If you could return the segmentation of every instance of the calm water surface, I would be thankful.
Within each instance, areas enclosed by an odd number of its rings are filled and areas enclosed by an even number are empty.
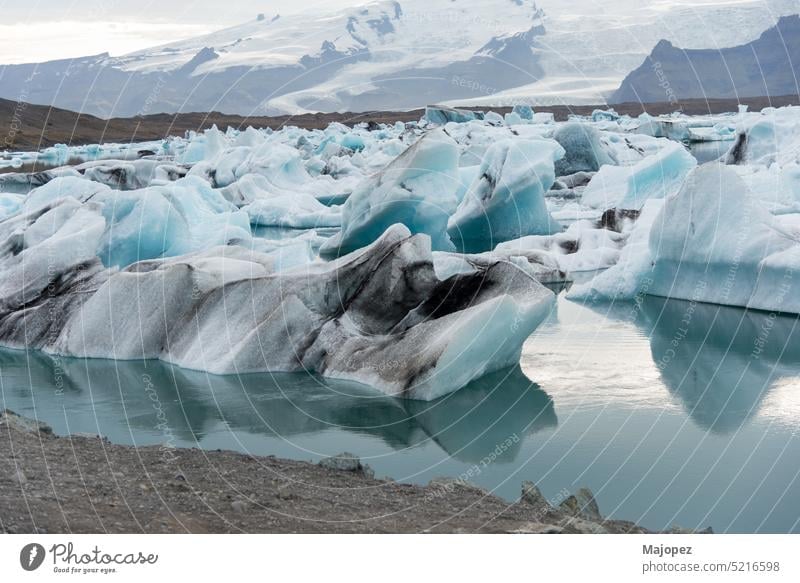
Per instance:
[[[52,358],[38,353],[0,350],[0,385],[3,406],[50,423],[58,433],[97,432],[118,443],[142,445],[166,443],[181,447],[221,448],[307,460],[349,451],[359,454],[379,475],[422,484],[437,476],[464,476],[506,498],[514,499],[523,480],[534,480],[550,498],[585,485],[595,492],[603,512],[654,528],[712,526],[719,532],[800,532],[800,341],[797,318],[651,298],[639,306],[627,303],[586,307],[561,298],[549,320],[526,343],[520,368],[494,374],[452,395],[432,403],[397,401],[356,385],[326,381],[307,375],[254,375],[219,377],[157,363]]]

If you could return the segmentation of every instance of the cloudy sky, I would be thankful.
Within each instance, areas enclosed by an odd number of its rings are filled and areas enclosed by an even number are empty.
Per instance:
[[[370,0],[24,0],[0,0],[0,64],[39,62],[51,59],[76,57],[106,52],[117,55],[201,34],[254,19],[260,12],[270,16],[316,9],[324,13],[348,6],[364,5]],[[567,17],[580,19],[600,11],[606,15],[611,11],[629,15],[644,8],[657,12],[683,7],[689,8],[705,5],[765,4],[795,2],[800,0],[569,0],[536,0],[549,15],[567,12]]]
[[[253,19],[259,12],[269,15],[290,13],[311,8],[315,4],[330,9],[365,2],[356,0],[234,0],[225,2],[217,0],[30,0],[25,2],[0,0],[0,64],[32,62],[102,53],[120,54],[200,34]]]

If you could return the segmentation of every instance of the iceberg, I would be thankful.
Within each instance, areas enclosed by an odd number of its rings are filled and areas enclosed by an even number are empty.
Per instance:
[[[652,259],[649,242],[650,233],[656,220],[665,220],[661,213],[664,203],[662,199],[647,200],[631,228],[622,232],[626,234],[626,242],[620,253],[616,263],[587,282],[574,285],[567,294],[569,300],[607,301],[633,299],[645,293],[651,281]]]
[[[561,272],[572,273],[594,271],[611,267],[617,263],[622,249],[626,242],[627,236],[619,232],[600,226],[595,221],[581,220],[571,224],[564,232],[549,236],[530,236],[499,244],[494,253],[501,253],[507,256],[522,255],[530,251],[541,251],[551,256]]]
[[[782,166],[792,162],[800,162],[800,107],[789,107],[770,111],[761,115],[749,116],[737,127],[734,143],[725,156],[725,163],[733,165],[752,165],[769,166],[775,162]]]
[[[342,255],[365,246],[378,239],[392,224],[403,223],[413,233],[429,234],[434,250],[452,250],[453,246],[447,237],[446,227],[448,219],[456,209],[458,202],[457,194],[460,186],[458,145],[440,128],[427,133],[379,173],[362,181],[354,190],[342,208],[342,230],[326,242],[320,252],[328,256]]]
[[[532,121],[534,118],[534,112],[533,108],[529,105],[522,104],[518,104],[513,106],[511,113],[516,114],[520,118],[524,120]]]
[[[795,274],[800,268],[800,214],[772,216],[749,191],[746,185],[733,169],[721,164],[711,163],[702,166],[690,175],[680,193],[667,199],[662,211],[664,219],[656,221],[651,231],[649,243],[653,261],[652,280],[647,293],[658,296],[779,312],[800,313],[800,296]]]
[[[477,176],[468,189],[454,215],[449,219],[447,230],[456,247],[467,252],[491,251],[498,243],[530,235],[550,235],[561,231],[562,227],[550,214],[544,199],[544,193],[550,189],[555,180],[554,162],[564,155],[564,149],[554,140],[537,140],[507,139],[496,142],[489,147],[477,172]]]
[[[603,210],[612,208],[623,209],[640,210],[648,199],[661,199],[679,190],[689,172],[697,166],[697,160],[680,144],[664,140],[661,149],[655,154],[644,158],[632,166],[604,166],[594,176],[584,191],[580,202],[586,206]]]
[[[423,119],[431,124],[444,125],[448,123],[463,123],[475,120],[482,120],[484,116],[483,112],[459,109],[441,106],[426,106]]]
[[[800,214],[771,215],[758,198],[753,195],[733,167],[717,163],[709,163],[699,167],[690,174],[680,191],[664,200],[649,200],[633,229],[617,264],[588,282],[573,288],[568,295],[570,299],[609,300],[650,295],[713,304],[743,307],[774,312],[800,313],[800,307],[794,275],[800,268]]]
[[[63,229],[80,230],[82,224],[92,215],[92,225],[101,227],[102,233],[96,241],[88,235],[82,245],[95,246],[92,255],[100,257],[105,265],[124,267],[141,260],[179,255],[236,241],[248,244],[252,240],[248,215],[225,200],[222,195],[196,176],[185,178],[168,185],[129,191],[115,191],[105,185],[74,177],[62,177],[32,191],[25,199],[19,214],[0,224],[0,234],[13,226],[28,246],[34,232],[37,239],[57,239]]]
[[[56,169],[32,173],[14,173],[0,174],[0,193],[27,194],[32,190],[46,184],[55,178],[68,176],[80,178],[81,174],[72,168],[58,168]]]
[[[614,122],[619,120],[620,116],[614,109],[610,109],[606,110],[595,109],[591,114],[591,118],[593,122]]]
[[[302,193],[298,193],[294,195],[282,195],[258,199],[241,209],[248,214],[251,225],[279,227],[297,229],[309,229],[327,227],[340,227],[342,221],[339,207],[330,207],[326,206],[313,197]]]
[[[28,247],[28,279],[3,277],[0,287],[0,343],[9,347],[41,349],[49,353],[70,356],[125,359],[160,359],[183,367],[222,374],[268,371],[313,371],[326,377],[361,382],[391,395],[428,401],[459,389],[473,379],[518,364],[523,342],[548,315],[554,303],[554,294],[539,283],[523,264],[501,261],[486,262],[473,273],[458,274],[441,281],[435,274],[429,236],[413,234],[401,224],[392,227],[370,246],[328,263],[315,263],[276,273],[275,256],[237,246],[217,247],[179,257],[142,261],[120,270],[103,268],[93,249],[103,232],[103,218],[75,201],[63,200],[73,214],[86,213],[80,228],[58,233],[52,249],[58,260],[55,265],[39,246]],[[2,260],[18,265],[20,261],[8,250]]]
[[[555,171],[557,176],[566,176],[581,172],[597,172],[601,166],[615,163],[602,143],[599,132],[593,126],[583,123],[569,123],[558,128],[553,135],[553,139],[563,147],[565,155],[555,163]]]

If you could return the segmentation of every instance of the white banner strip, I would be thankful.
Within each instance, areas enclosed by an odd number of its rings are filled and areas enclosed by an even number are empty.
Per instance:
[[[3,581],[23,581],[105,580],[114,582],[153,580],[166,581],[189,577],[191,582],[249,581],[254,576],[270,581],[298,581],[353,582],[367,579],[388,583],[406,583],[410,580],[471,582],[532,580],[575,581],[580,577],[588,581],[650,581],[667,580],[716,581],[800,581],[799,539],[797,535],[350,535],[112,535],[41,536],[7,535],[0,537],[0,571]]]

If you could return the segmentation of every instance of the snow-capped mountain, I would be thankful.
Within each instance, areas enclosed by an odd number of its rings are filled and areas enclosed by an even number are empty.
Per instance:
[[[164,112],[213,110],[244,114],[412,108],[435,102],[502,104],[506,102],[600,103],[643,61],[661,38],[685,48],[715,48],[750,43],[783,15],[799,12],[798,0],[701,0],[687,4],[677,0],[632,0],[559,2],[555,0],[385,0],[325,14],[263,15],[247,23],[206,35],[117,57],[104,54],[76,59],[0,67],[0,97],[53,105],[108,117]]]

